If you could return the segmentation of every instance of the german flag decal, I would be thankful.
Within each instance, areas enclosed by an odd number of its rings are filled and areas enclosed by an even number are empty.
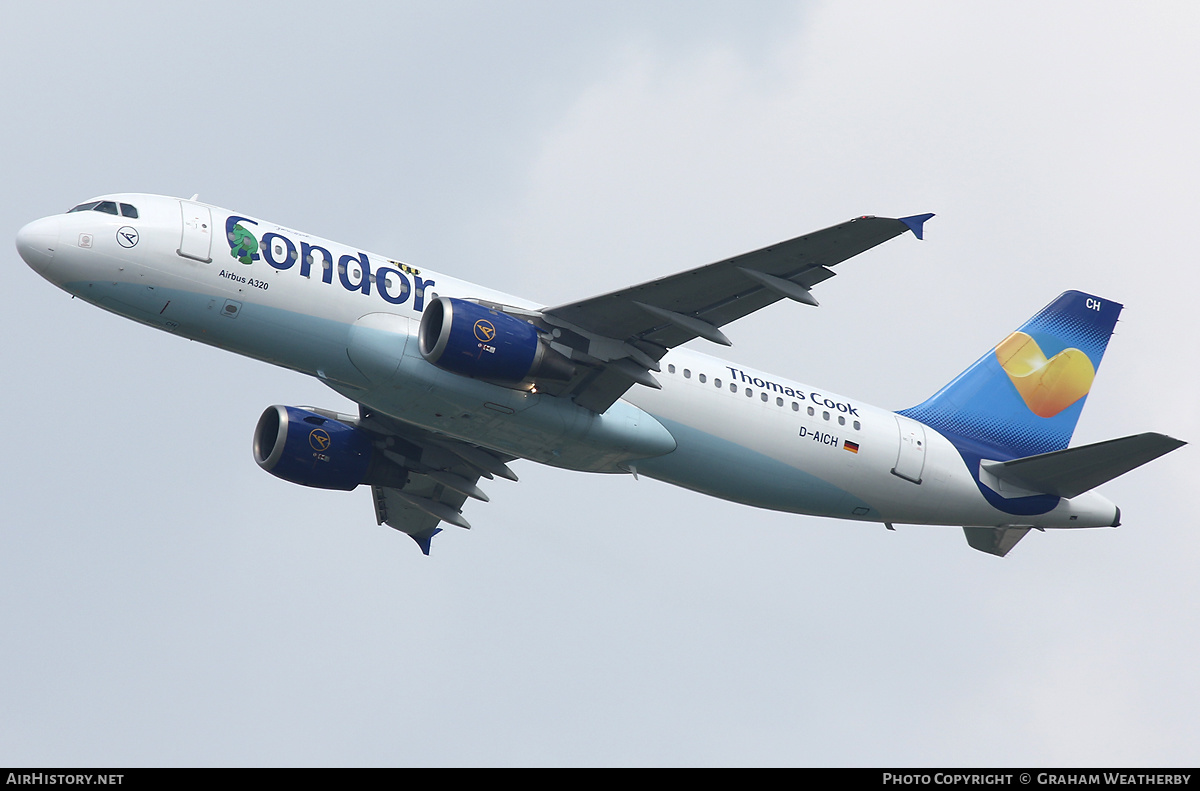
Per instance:
[[[859,450],[859,445],[856,443],[845,439],[843,446],[844,450],[857,454]]]

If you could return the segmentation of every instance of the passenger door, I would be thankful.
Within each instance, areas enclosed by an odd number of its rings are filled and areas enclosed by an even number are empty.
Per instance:
[[[211,263],[212,222],[210,208],[201,204],[181,200],[182,231],[180,245],[177,251],[179,255],[205,263]]]

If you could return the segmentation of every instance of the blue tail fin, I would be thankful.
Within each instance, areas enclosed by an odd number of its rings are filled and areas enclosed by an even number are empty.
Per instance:
[[[967,455],[993,460],[1008,460],[1067,448],[1096,372],[1123,305],[1076,291],[1067,291],[1051,303],[924,403],[899,412],[939,431]]]

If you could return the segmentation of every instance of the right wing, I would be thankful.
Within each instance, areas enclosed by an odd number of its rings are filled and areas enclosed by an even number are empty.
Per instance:
[[[719,328],[785,297],[815,306],[811,288],[834,275],[833,266],[910,230],[920,239],[924,222],[934,215],[928,214],[896,219],[864,217],[708,265],[588,299],[543,309],[538,316],[553,332],[557,344],[575,362],[583,363],[586,373],[555,394],[572,397],[579,405],[601,413],[635,383],[658,387],[650,371],[659,371],[658,362],[669,349],[699,337],[724,345],[732,345]]]

